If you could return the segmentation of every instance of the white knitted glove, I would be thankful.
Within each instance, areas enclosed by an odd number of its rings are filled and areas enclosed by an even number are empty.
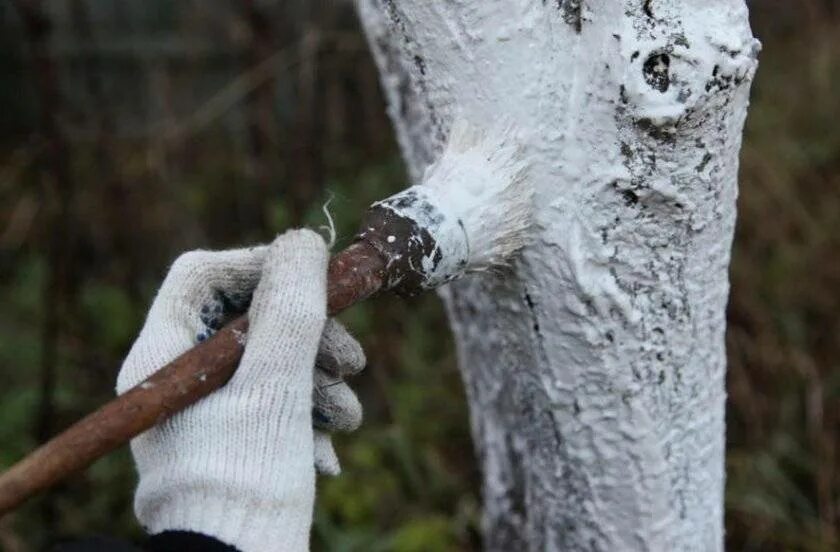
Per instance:
[[[117,391],[124,392],[222,326],[248,306],[250,327],[243,357],[235,375],[224,387],[132,441],[132,448],[140,478],[135,497],[135,513],[150,534],[171,530],[186,530],[212,536],[243,551],[307,550],[314,499],[314,464],[321,472],[338,473],[338,462],[328,436],[312,427],[345,431],[356,429],[361,421],[361,406],[341,376],[358,372],[366,364],[361,348],[338,323],[326,319],[326,289],[327,249],[321,237],[309,230],[289,231],[269,246],[219,252],[194,251],[183,255],[173,265],[150,310],[145,325],[119,373]]]

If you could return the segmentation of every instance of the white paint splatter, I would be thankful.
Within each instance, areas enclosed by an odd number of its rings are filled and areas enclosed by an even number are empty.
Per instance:
[[[233,330],[233,335],[235,339],[238,344],[244,347],[247,343],[247,332],[243,332],[239,330]]]

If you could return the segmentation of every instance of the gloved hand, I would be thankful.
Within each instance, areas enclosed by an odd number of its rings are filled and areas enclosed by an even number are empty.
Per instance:
[[[221,327],[229,319],[248,309],[250,327],[243,357],[235,375],[224,387],[132,441],[131,445],[140,478],[135,497],[135,513],[150,534],[171,530],[190,531],[212,536],[243,551],[307,550],[314,499],[314,465],[322,472],[337,473],[340,469],[328,435],[313,430],[313,420],[318,429],[348,431],[356,429],[361,421],[361,406],[341,377],[361,371],[366,361],[360,347],[339,324],[326,318],[327,247],[321,237],[309,230],[289,231],[267,246],[220,252],[197,251],[184,254],[174,263],[150,310],[146,323],[118,375],[117,392],[124,392]]]

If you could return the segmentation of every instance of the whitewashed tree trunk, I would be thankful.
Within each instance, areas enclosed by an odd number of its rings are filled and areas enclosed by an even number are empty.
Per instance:
[[[485,546],[492,551],[543,550],[663,551],[718,550],[723,546],[725,318],[741,136],[759,45],[751,36],[744,0],[357,0],[359,12],[382,75],[395,127],[412,177],[417,180],[439,153],[455,116],[486,122],[509,117],[528,133],[526,148],[538,197],[537,238],[508,274],[471,277],[444,291],[469,400],[474,441],[483,472]]]

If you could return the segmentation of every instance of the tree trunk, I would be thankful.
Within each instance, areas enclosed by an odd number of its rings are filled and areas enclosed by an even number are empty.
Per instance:
[[[751,35],[744,0],[510,0],[464,1],[356,0],[379,68],[396,131],[414,181],[439,154],[454,117],[490,122],[505,116],[523,128],[539,205],[535,240],[507,274],[474,276],[443,290],[470,402],[472,430],[483,473],[485,547],[491,550],[719,550],[723,547],[725,311],[737,189],[738,152],[759,45]]]

